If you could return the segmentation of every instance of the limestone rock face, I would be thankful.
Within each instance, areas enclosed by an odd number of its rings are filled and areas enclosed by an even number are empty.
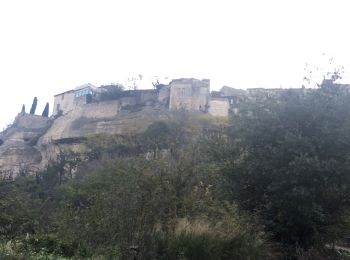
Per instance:
[[[24,174],[29,174],[41,169],[39,168],[42,158],[40,151],[36,148],[25,145],[22,147],[9,147],[1,151],[0,161],[2,177],[8,178],[11,177],[15,177],[19,174],[23,173]]]
[[[28,173],[37,171],[42,160],[42,156],[40,151],[37,146],[37,142],[42,135],[51,127],[52,119],[35,115],[25,114],[19,114],[14,121],[13,125],[0,134],[1,143],[0,150],[0,174],[4,177],[14,177],[20,173]]]
[[[100,134],[122,135],[139,133],[144,131],[149,125],[158,120],[167,119],[169,116],[169,112],[165,110],[146,106],[138,108],[133,111],[127,110],[121,110],[111,102],[112,103],[100,105],[99,111],[105,111],[105,113],[95,114],[87,113],[86,109],[89,109],[90,104],[73,111],[54,120],[52,127],[45,133],[39,141],[39,145],[43,145],[67,139],[77,139]]]
[[[0,177],[15,177],[21,173],[33,173],[45,169],[49,162],[55,160],[61,150],[69,150],[73,151],[77,149],[77,145],[82,139],[99,134],[122,135],[136,134],[142,132],[151,124],[156,121],[168,119],[170,115],[168,110],[151,106],[135,106],[124,109],[115,101],[83,105],[57,118],[47,118],[39,116],[25,114],[21,114],[17,116],[13,125],[0,134],[0,140],[2,140],[0,147]]]

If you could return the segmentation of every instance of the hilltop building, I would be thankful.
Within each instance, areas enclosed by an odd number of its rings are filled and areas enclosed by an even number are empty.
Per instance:
[[[210,91],[210,79],[181,78],[172,80],[169,84],[157,84],[154,89],[128,90],[117,89],[118,91],[114,92],[119,85],[115,85],[96,87],[89,83],[56,95],[54,101],[54,108],[53,115],[65,114],[85,105],[92,104],[105,104],[105,109],[116,114],[121,110],[126,109],[130,109],[145,106],[153,106],[169,110],[181,110],[198,111],[221,117],[227,117],[231,111],[233,113],[239,113],[238,108],[240,103],[247,99],[255,99],[260,96],[269,97],[281,95],[287,91],[308,91],[305,89],[270,89],[258,88],[245,90],[224,86],[218,91]],[[349,85],[341,85],[348,90],[350,89]],[[95,112],[103,115],[104,111],[95,111]],[[322,85],[327,83],[326,80]],[[85,107],[90,111],[92,110]]]
[[[259,97],[270,97],[283,94],[287,91],[308,91],[305,89],[270,89],[258,88],[245,90],[232,88],[224,85],[219,91],[210,91],[210,79],[181,78],[172,80],[169,84],[157,84],[154,89],[129,90],[123,91],[120,85],[113,85],[97,87],[89,83],[75,88],[59,94],[55,95],[53,115],[64,114],[75,110],[79,107],[94,114],[105,115],[117,114],[122,110],[136,110],[141,107],[146,106],[154,106],[162,109],[171,110],[182,110],[197,111],[221,117],[228,117],[229,113],[239,113],[238,108],[241,102],[247,99],[255,99]],[[96,107],[100,104],[96,109],[100,111],[93,111],[92,106]],[[350,89],[349,85],[345,85],[344,89]],[[322,84],[328,83],[326,81]]]
[[[170,86],[169,103],[169,110],[177,110],[181,109],[190,110],[196,110],[206,112],[209,104],[210,90],[210,82],[207,78],[203,80],[193,79],[194,78],[188,79],[183,78],[181,79],[172,80],[169,85]]]
[[[89,83],[84,85],[76,87],[75,89],[69,90],[54,96],[54,108],[53,115],[56,115],[60,113],[66,113],[74,109],[75,106],[80,105],[87,104],[91,102],[92,102],[93,97],[96,97],[101,91],[102,90]]]
[[[157,89],[133,90],[123,91],[113,98],[115,102],[118,102],[120,108],[141,105],[159,105],[170,110],[183,110],[199,111],[212,114],[216,116],[228,116],[229,102],[226,96],[216,97],[210,95],[210,80],[206,79],[200,80],[192,78],[173,79],[168,85],[162,84],[158,85]],[[54,96],[54,108],[53,115],[65,114],[79,106],[85,105],[90,103],[106,101],[102,97],[104,93],[110,91],[105,87],[96,87],[89,83],[59,94]]]

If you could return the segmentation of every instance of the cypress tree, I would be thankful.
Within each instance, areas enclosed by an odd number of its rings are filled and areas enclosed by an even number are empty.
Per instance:
[[[22,108],[21,113],[25,114],[25,105],[23,104]]]
[[[34,97],[31,109],[30,110],[30,114],[35,114],[36,109],[38,100],[37,97]]]
[[[49,111],[49,103],[47,102],[43,111],[42,114],[43,117],[48,117]]]

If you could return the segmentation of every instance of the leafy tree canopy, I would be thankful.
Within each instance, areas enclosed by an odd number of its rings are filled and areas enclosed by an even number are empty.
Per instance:
[[[230,181],[233,198],[238,200],[241,207],[252,212],[259,212],[268,230],[272,232],[276,240],[288,245],[306,248],[333,241],[349,230],[344,228],[350,205],[350,138],[350,96],[346,90],[333,84],[331,87],[325,87],[310,91],[290,90],[277,97],[267,97],[252,101],[248,100],[242,106],[239,114],[232,116],[230,132],[230,137],[236,140],[237,152],[236,160],[225,170]]]

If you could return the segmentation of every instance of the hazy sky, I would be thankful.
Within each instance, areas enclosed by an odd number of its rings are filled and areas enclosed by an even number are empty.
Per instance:
[[[34,96],[38,96],[39,102],[37,113],[41,114],[43,107],[48,100],[53,107],[53,95],[89,82],[97,86],[114,82],[124,82],[127,78],[141,74],[150,82],[154,76],[175,78],[184,77],[211,78],[211,89],[219,89],[223,84],[238,88],[257,87],[297,87],[302,84],[305,62],[315,65],[324,62],[325,57],[333,56],[336,62],[350,71],[349,1],[275,0],[240,1],[152,0],[97,0],[93,1],[85,0],[0,0],[0,83],[2,91],[0,105],[0,129],[12,121],[24,102],[28,112]]]

